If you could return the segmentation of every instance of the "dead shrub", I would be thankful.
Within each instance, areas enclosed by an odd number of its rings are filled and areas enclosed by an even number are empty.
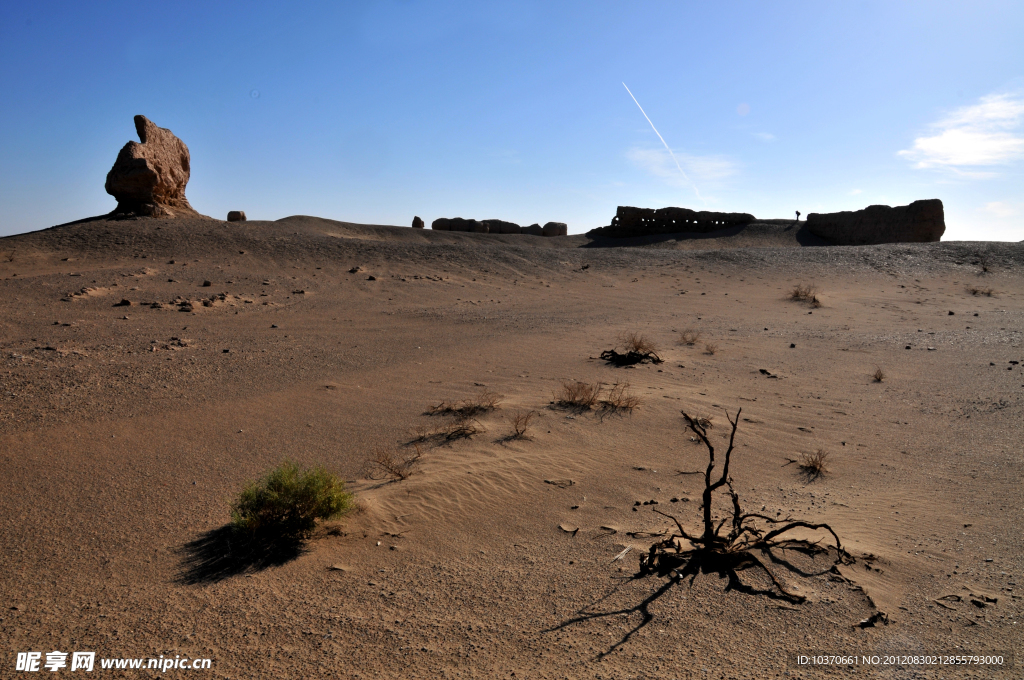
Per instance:
[[[625,332],[618,337],[618,344],[615,348],[604,351],[600,354],[600,358],[616,366],[629,366],[649,362],[657,364],[663,361],[657,353],[658,347],[645,336],[636,332]],[[620,353],[617,348],[624,350]]]
[[[475,435],[485,431],[483,427],[478,421],[473,418],[460,415],[455,415],[443,422],[437,432],[439,436],[448,441],[471,438]]]
[[[420,449],[414,446],[415,452],[411,454],[405,454],[389,448],[377,447],[371,450],[364,462],[364,475],[370,479],[388,479],[392,481],[401,481],[407,479],[412,473],[412,469],[421,457]]]
[[[705,346],[705,354],[710,355],[715,355],[718,350],[718,345],[714,343],[706,343]]]
[[[599,402],[603,410],[611,412],[625,411],[630,412],[639,406],[642,401],[641,397],[632,392],[629,382],[613,384],[609,389],[606,397]]]
[[[529,439],[526,433],[531,423],[539,414],[535,411],[517,411],[510,416],[509,420],[512,427],[512,432],[506,439],[513,440]]]
[[[561,389],[553,395],[556,405],[566,408],[585,410],[591,409],[598,400],[602,387],[602,383],[589,383],[577,381],[563,381]]]
[[[691,583],[701,573],[718,573],[729,577],[730,588],[747,592],[759,592],[795,603],[806,602],[806,597],[788,589],[769,567],[768,563],[782,566],[803,577],[821,575],[841,564],[851,563],[852,559],[842,546],[838,535],[828,524],[809,522],[788,517],[781,518],[755,512],[744,512],[730,475],[730,465],[741,409],[733,419],[726,412],[731,428],[721,470],[716,479],[716,452],[705,427],[695,418],[683,412],[689,428],[708,451],[708,465],[703,474],[705,483],[702,500],[698,509],[703,514],[699,532],[689,533],[677,517],[653,508],[654,512],[669,518],[675,523],[677,531],[651,546],[647,554],[641,556],[639,575],[657,574],[663,577],[672,576],[676,582],[690,576]],[[830,564],[818,572],[810,572],[793,564],[786,555],[794,552],[811,557],[824,556]],[[740,580],[740,573],[753,569],[760,570],[770,581],[774,590],[756,590]],[[828,532],[834,541],[834,546],[823,545],[821,541],[785,537],[788,532],[800,529]],[[716,513],[713,508],[716,492],[724,493],[731,508],[722,513]]]
[[[885,373],[880,367],[876,367],[876,371],[874,372],[873,377],[874,382],[878,382],[879,383],[884,381],[886,377]]]
[[[628,352],[635,352],[639,354],[657,354],[659,348],[644,335],[636,332],[625,332],[619,336],[618,343]]]
[[[822,304],[817,296],[818,292],[815,286],[807,284],[799,284],[794,287],[790,294],[790,299],[796,301],[809,303],[814,307],[821,307]]]
[[[803,455],[798,468],[808,477],[813,480],[825,475],[828,471],[826,464],[826,460],[829,454],[823,449],[819,448],[813,453]]]
[[[992,297],[995,292],[993,288],[989,287],[982,288],[982,287],[971,286],[967,286],[966,289],[969,294],[976,296],[983,296]]]
[[[428,407],[426,415],[457,415],[467,418],[472,417],[493,411],[500,407],[501,402],[504,396],[488,390],[484,390],[473,398],[453,401],[443,401],[436,405]]]
[[[680,335],[679,344],[690,346],[694,345],[701,339],[701,332],[691,329],[683,330]]]

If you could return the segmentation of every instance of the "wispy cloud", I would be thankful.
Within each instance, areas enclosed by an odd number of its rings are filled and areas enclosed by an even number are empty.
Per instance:
[[[864,192],[860,189],[855,188],[849,191],[849,195],[854,196],[862,193]]]
[[[772,142],[776,140],[776,136],[773,134],[765,132],[756,132],[758,133],[753,133],[755,137],[765,142]]]
[[[899,151],[898,154],[913,162],[916,169],[948,169],[960,175],[976,177],[991,177],[996,173],[975,170],[979,167],[1006,165],[1024,158],[1024,136],[1020,133],[1024,123],[1024,95],[1003,93],[984,96],[977,104],[956,109],[946,117],[931,125],[932,134],[916,138],[912,149]]]
[[[1017,203],[1001,201],[996,201],[987,203],[983,206],[982,210],[998,218],[1010,218],[1024,215],[1024,203]]]
[[[627,158],[634,164],[670,185],[689,189],[693,184],[679,173],[677,163],[685,169],[685,173],[694,180],[704,183],[714,183],[735,174],[737,170],[736,164],[727,158],[719,156],[701,156],[677,153],[673,159],[665,150],[654,148],[640,148],[636,147],[627,151]]]

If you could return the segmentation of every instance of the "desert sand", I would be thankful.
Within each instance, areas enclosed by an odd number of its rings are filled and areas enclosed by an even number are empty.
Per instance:
[[[649,238],[609,245],[586,238],[452,233],[294,217],[273,222],[190,219],[89,220],[0,240],[0,503],[4,537],[0,601],[3,677],[12,677],[17,652],[91,650],[99,657],[210,657],[209,671],[95,671],[105,677],[316,678],[545,678],[1020,677],[1024,651],[1021,616],[1024,506],[1021,501],[1024,373],[1024,244],[970,242],[822,248],[789,221],[771,221],[701,238]],[[713,417],[712,441],[725,442],[727,416],[742,408],[731,473],[745,508],[831,524],[853,559],[835,571],[803,576],[774,564],[772,573],[807,601],[795,604],[770,594],[770,583],[753,569],[741,573],[745,591],[714,572],[681,581],[636,574],[639,556],[673,523],[656,508],[697,529],[702,477],[706,456],[679,411]],[[356,495],[358,510],[323,527],[297,554],[264,563],[228,556],[229,505],[241,488],[285,458],[337,471]],[[366,478],[365,459],[374,446],[407,451],[431,404],[473,397],[484,389],[504,395],[499,408],[478,418],[483,431],[468,439],[424,441],[420,461],[405,481]],[[1004,667],[810,667],[796,665],[796,654],[994,654],[1006,655]],[[553,396],[566,380],[629,384],[643,402],[630,413],[558,409]],[[596,358],[624,332],[639,332],[657,344],[664,362],[620,369]],[[828,453],[828,473],[812,480],[791,461],[821,449]],[[512,413],[537,411],[527,439],[508,440]],[[789,299],[796,285],[815,285],[821,306]],[[696,345],[678,344],[684,329],[702,334]]]

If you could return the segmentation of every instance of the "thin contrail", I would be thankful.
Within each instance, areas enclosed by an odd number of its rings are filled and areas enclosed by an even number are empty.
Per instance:
[[[703,202],[704,200],[694,182],[684,172],[674,154],[661,135],[657,130],[653,123],[635,97],[623,81],[623,85],[645,117],[669,153],[676,165],[678,170],[684,178],[692,187],[698,198]]]

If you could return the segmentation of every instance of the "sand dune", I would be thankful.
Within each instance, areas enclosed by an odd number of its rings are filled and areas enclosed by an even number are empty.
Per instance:
[[[213,658],[212,677],[642,677],[661,678],[849,676],[851,671],[798,668],[796,653],[1021,653],[1021,521],[1024,249],[1021,244],[947,243],[821,248],[788,221],[767,221],[726,233],[607,243],[586,238],[436,232],[297,216],[273,222],[196,220],[84,221],[0,240],[0,318],[0,513],[6,518],[0,626],[8,651],[93,650],[103,657],[189,656]],[[638,558],[671,523],[655,507],[696,528],[702,479],[706,455],[684,427],[681,410],[713,417],[716,442],[727,433],[725,414],[742,410],[731,476],[745,507],[830,523],[856,560],[834,572],[803,577],[777,567],[778,576],[808,599],[802,605],[734,588],[713,572],[682,583],[633,576]],[[273,564],[211,563],[208,555],[223,553],[229,502],[242,486],[284,458],[334,468],[357,494],[360,510],[323,528],[301,553]],[[500,408],[477,417],[483,431],[469,439],[427,441],[414,475],[395,484],[364,477],[365,457],[375,445],[407,450],[431,403],[472,397],[485,389],[504,395]],[[628,384],[644,401],[631,414],[557,408],[554,395],[566,380]],[[595,358],[629,330],[657,342],[664,363],[617,369]],[[811,482],[788,462],[821,448],[829,452],[829,474]],[[537,410],[528,439],[508,440],[512,412]],[[797,284],[816,285],[820,307],[788,299]],[[979,677],[1015,677],[1021,669],[1017,666],[973,671]],[[920,677],[966,677],[961,668],[932,668]],[[767,579],[750,570],[741,579],[755,589],[771,589]],[[687,328],[702,334],[693,346],[678,343]],[[882,611],[889,624],[856,625]]]

